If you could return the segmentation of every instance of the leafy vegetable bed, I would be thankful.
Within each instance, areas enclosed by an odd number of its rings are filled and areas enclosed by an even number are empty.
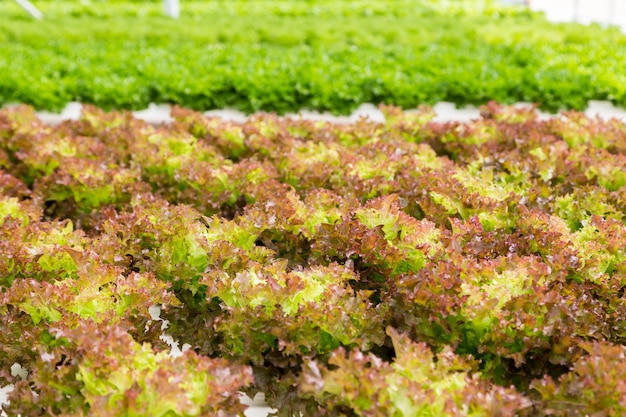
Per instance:
[[[199,110],[233,107],[246,112],[266,110],[284,113],[309,108],[347,114],[364,102],[389,103],[411,109],[420,104],[447,101],[463,104],[483,104],[490,100],[512,103],[519,101],[540,103],[544,110],[584,109],[589,100],[609,100],[626,107],[626,36],[617,30],[571,24],[556,25],[527,10],[498,6],[496,1],[473,0],[441,1],[406,0],[390,2],[374,0],[344,1],[264,1],[232,0],[184,2],[180,20],[162,17],[161,4],[117,2],[37,1],[47,17],[42,21],[33,21],[12,1],[0,3],[0,103],[28,103],[40,109],[59,110],[69,101],[92,103],[104,108],[144,109],[150,102],[178,104]]]
[[[174,124],[155,128],[124,114],[86,108],[82,118],[53,128],[41,124],[28,107],[0,111],[0,385],[15,384],[6,412],[25,415],[178,416],[242,414],[236,391],[262,391],[280,415],[333,416],[621,415],[626,412],[626,299],[626,126],[618,121],[591,120],[576,112],[539,122],[533,111],[488,105],[481,119],[468,124],[432,124],[430,110],[408,116],[388,106],[386,125],[366,122],[343,126],[258,115],[244,124],[228,123],[177,107]],[[169,334],[190,348],[175,358],[160,336],[164,322],[152,320],[150,306],[159,306]],[[9,370],[17,362],[29,372],[25,380],[12,376]]]

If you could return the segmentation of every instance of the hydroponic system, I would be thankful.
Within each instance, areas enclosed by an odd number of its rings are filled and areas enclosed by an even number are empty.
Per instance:
[[[162,15],[161,1],[35,2],[45,18],[34,22],[13,2],[0,3],[0,210],[0,384],[6,397],[0,403],[7,416],[249,416],[252,410],[240,396],[262,394],[277,416],[619,416],[626,413],[626,126],[622,120],[589,117],[582,112],[592,99],[626,105],[626,36],[616,28],[552,23],[526,8],[481,1],[200,1],[185,3],[177,21]],[[381,120],[346,120],[342,123],[283,116],[304,109],[345,115],[366,102],[380,103]],[[480,114],[469,121],[440,121],[430,105],[443,101],[480,106]],[[169,103],[172,112],[167,123],[148,123],[130,113],[151,103]],[[80,117],[46,124],[36,111],[58,111],[72,101],[83,103]],[[230,107],[247,113],[245,120],[225,120],[202,112]]]

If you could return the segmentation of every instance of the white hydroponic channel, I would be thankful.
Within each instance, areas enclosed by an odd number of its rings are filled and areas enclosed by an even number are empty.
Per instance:
[[[372,121],[384,123],[385,119],[383,113],[373,104],[365,103],[349,116],[335,116],[329,113],[321,113],[313,111],[303,110],[297,113],[291,113],[284,116],[288,118],[330,122],[342,124],[355,122],[362,118],[366,118]],[[441,102],[432,107],[436,114],[434,121],[439,122],[455,121],[466,122],[480,118],[480,112],[477,107],[471,106],[456,108],[455,104],[447,102]],[[607,101],[590,101],[584,113],[590,117],[600,117],[604,119],[615,118],[626,121],[626,110],[615,106]],[[173,121],[170,115],[171,106],[162,104],[151,104],[147,109],[133,112],[134,117],[153,124],[169,123]],[[61,113],[37,112],[38,117],[45,123],[55,125],[67,120],[76,120],[80,118],[82,106],[80,103],[70,102]],[[206,111],[202,114],[212,117],[218,117],[226,121],[243,122],[249,118],[242,112],[232,109]],[[554,116],[553,114],[539,112],[540,118],[544,119]],[[516,106],[529,106],[529,103],[517,103]],[[417,110],[406,110],[410,113]]]

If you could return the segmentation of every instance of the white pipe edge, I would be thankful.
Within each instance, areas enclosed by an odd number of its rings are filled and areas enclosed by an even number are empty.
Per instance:
[[[28,0],[15,0],[22,8],[34,18],[39,20],[43,19],[43,13],[38,9]]]
[[[180,4],[179,0],[165,0],[163,1],[164,7],[164,12],[166,15],[176,19],[180,16]]]

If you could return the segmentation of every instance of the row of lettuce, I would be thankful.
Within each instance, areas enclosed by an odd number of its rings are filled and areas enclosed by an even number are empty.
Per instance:
[[[392,2],[379,2],[372,0],[309,0],[305,1],[295,0],[192,0],[183,2],[180,12],[182,18],[194,17],[199,18],[222,16],[282,16],[289,17],[312,16],[390,16],[397,17],[412,16],[457,15],[461,16],[472,15],[490,16],[495,15],[530,15],[534,13],[526,7],[506,7],[500,0],[456,0],[452,1],[430,0],[396,0]],[[46,18],[83,17],[115,18],[122,16],[143,17],[147,16],[160,17],[164,14],[163,2],[159,0],[92,0],[88,1],[70,0],[57,1],[53,0],[38,0],[36,5]],[[18,4],[2,3],[0,9],[2,13],[16,19],[27,20],[31,18]]]
[[[492,99],[506,104],[519,101],[540,103],[543,109],[583,109],[590,100],[610,100],[619,105],[626,105],[626,76],[622,70],[626,65],[626,36],[618,30],[572,24],[553,24],[525,9],[501,7],[491,2],[464,1],[446,2],[407,0],[396,2],[334,2],[320,0],[314,1],[192,2],[184,5],[180,20],[159,16],[161,4],[115,2],[103,4],[64,1],[41,3],[49,17],[40,22],[29,19],[12,1],[0,4],[0,48],[0,103],[28,103],[39,109],[60,110],[70,101],[93,103],[105,109],[142,109],[150,103],[172,103],[198,110],[232,107],[248,112],[263,110],[284,113],[307,108],[347,114],[364,102],[387,103],[410,109],[420,104],[447,101],[463,104],[483,104]],[[486,3],[488,7],[477,8],[477,3]]]
[[[165,416],[243,415],[237,392],[262,392],[281,415],[446,416],[560,416],[619,415],[626,412],[626,298],[626,127],[622,122],[591,120],[576,112],[540,122],[533,110],[490,106],[483,108],[483,118],[470,123],[433,124],[429,108],[411,116],[386,106],[387,124],[364,122],[344,126],[259,115],[242,124],[207,118],[190,110],[175,108],[173,125],[153,127],[128,115],[86,108],[81,119],[52,127],[41,124],[28,107],[0,111],[0,385],[15,384],[4,410],[10,414]],[[159,305],[169,333],[187,350],[175,357],[161,336],[164,322],[153,319],[149,307]],[[16,362],[29,372],[25,380],[10,371]]]

